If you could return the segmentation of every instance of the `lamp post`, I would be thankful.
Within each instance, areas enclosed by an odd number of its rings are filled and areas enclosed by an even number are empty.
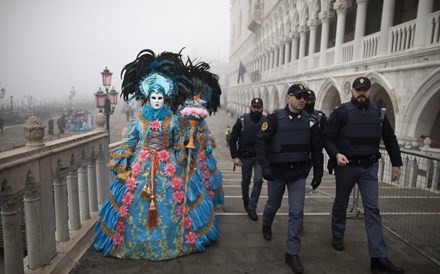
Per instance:
[[[1,88],[0,93],[1,105],[2,103],[0,111],[0,114],[2,110],[3,112],[4,104],[3,99],[5,96],[6,91],[5,90],[4,88]]]
[[[96,99],[96,105],[100,112],[104,112],[106,119],[106,128],[110,138],[110,115],[113,114],[115,107],[117,103],[118,93],[113,87],[109,93],[109,88],[111,84],[112,74],[106,67],[102,73],[101,71],[103,84],[106,90],[105,94],[99,87],[99,90],[94,94]]]
[[[13,115],[13,96],[10,96],[10,106],[11,118]]]
[[[71,92],[70,90],[70,94],[69,99],[70,109],[73,109],[73,101],[76,94],[76,91],[73,85]]]

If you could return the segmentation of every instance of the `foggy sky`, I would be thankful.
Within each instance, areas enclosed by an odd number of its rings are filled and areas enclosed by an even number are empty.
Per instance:
[[[93,94],[102,86],[101,73],[106,65],[113,73],[112,85],[120,92],[120,73],[124,65],[132,61],[140,50],[149,48],[158,53],[165,51],[177,52],[185,46],[183,54],[195,58],[209,59],[227,61],[229,48],[229,0],[0,0],[0,87],[5,88],[7,98],[12,95],[19,100],[27,95],[32,95],[36,104],[39,98],[67,97],[74,85],[76,92],[76,99],[93,98]]]

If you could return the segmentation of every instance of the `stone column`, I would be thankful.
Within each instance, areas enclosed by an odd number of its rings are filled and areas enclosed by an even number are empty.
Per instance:
[[[362,48],[362,39],[365,35],[365,26],[366,22],[367,8],[368,0],[357,0],[357,10],[356,15],[355,32],[353,50],[353,60],[359,60],[361,56]]]
[[[88,178],[86,165],[85,160],[86,162],[85,151],[83,151],[82,160],[81,164],[78,170],[78,179],[79,201],[79,207],[80,219],[81,221],[90,219],[89,193],[88,184]]]
[[[314,58],[313,56],[315,52],[316,36],[316,31],[318,24],[319,26],[319,21],[316,19],[311,19],[307,21],[310,32],[309,41],[309,57],[308,64],[309,62],[308,68],[310,69],[314,68],[317,64],[314,64]]]
[[[337,14],[337,26],[335,44],[335,52],[334,59],[335,57],[334,63],[337,64],[341,62],[342,60],[342,46],[344,38],[345,32],[345,25],[346,13],[347,9],[351,6],[351,2],[346,0],[338,0],[333,4],[333,8],[336,10]]]
[[[298,32],[294,32],[292,36],[292,51],[291,56],[292,63],[296,60],[298,59],[297,53],[298,51],[298,44],[299,34]]]
[[[88,166],[88,183],[89,197],[89,201],[90,211],[94,212],[98,211],[97,190],[96,169],[96,158],[94,149],[92,147],[92,150]]]
[[[280,49],[279,45],[276,45],[274,49],[275,54],[274,55],[274,67],[278,67],[279,65],[279,61]]]
[[[41,210],[41,202],[39,184],[35,183],[35,180],[30,170],[27,175],[27,180],[25,184],[24,203],[25,218],[26,228],[27,250],[28,258],[28,267],[31,269],[36,269],[44,266],[44,262],[43,255],[41,251],[41,247],[45,244],[42,238],[44,224],[42,223]]]
[[[298,29],[300,37],[299,53],[299,71],[302,72],[303,70],[303,59],[305,55],[306,35],[307,27],[305,26],[300,26]]]
[[[419,47],[428,45],[427,44],[429,39],[429,35],[428,31],[429,27],[429,14],[432,13],[433,7],[433,0],[419,0],[417,12],[416,23],[416,29],[414,39],[414,47]]]
[[[389,37],[388,36],[389,30],[393,25],[394,14],[395,4],[395,0],[384,0],[383,5],[381,20],[380,34],[379,47],[378,51],[380,55],[386,55],[388,52],[388,41]]]
[[[321,33],[320,56],[320,67],[325,67],[326,65],[326,57],[328,45],[329,29],[329,23],[330,19],[333,15],[333,12],[329,11],[323,11],[319,13],[319,17],[321,21],[322,24]]]
[[[5,274],[24,274],[22,241],[21,228],[21,221],[22,221],[20,205],[21,195],[14,195],[10,186],[7,181],[3,181],[0,194],[1,214],[3,231],[4,251],[4,265]]]
[[[289,63],[289,58],[291,55],[291,40],[290,42],[289,40],[285,42],[285,56],[284,63],[287,64]]]
[[[274,59],[275,61],[274,57],[274,54],[275,48],[272,48],[270,52],[270,69],[273,69],[274,67],[274,62],[275,64]]]
[[[285,65],[284,64],[283,60],[285,59],[285,44],[284,42],[280,44],[279,49],[279,66]]]
[[[54,196],[55,210],[56,232],[56,242],[63,242],[69,240],[68,213],[68,208],[67,204],[68,200],[67,197],[67,186],[64,175],[63,176],[61,172],[62,168],[61,160],[58,161],[57,172],[53,178],[54,182]]]

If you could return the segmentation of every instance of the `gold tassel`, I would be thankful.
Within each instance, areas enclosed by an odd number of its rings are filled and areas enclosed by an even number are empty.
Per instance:
[[[147,228],[152,229],[154,229],[158,227],[158,217],[157,208],[155,203],[155,199],[154,195],[152,195],[148,214],[147,227]]]
[[[142,198],[148,201],[151,199],[151,190],[149,184],[146,184],[142,190],[141,195]]]

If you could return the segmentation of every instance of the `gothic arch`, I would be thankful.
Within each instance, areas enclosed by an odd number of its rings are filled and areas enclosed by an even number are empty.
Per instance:
[[[280,100],[280,102],[282,102],[279,106],[279,108],[283,108],[287,103],[287,99],[286,97],[287,91],[290,86],[287,82],[286,85],[285,83],[282,89],[282,91],[279,98]]]
[[[378,73],[374,72],[370,72],[365,76],[370,79],[372,84],[371,88],[372,92],[371,97],[371,101],[380,104],[386,108],[386,114],[393,128],[395,128],[395,117],[398,110],[397,96],[396,96],[394,87],[391,84],[384,76]]]
[[[342,100],[341,89],[337,82],[334,78],[331,77],[326,79],[319,90],[316,95],[317,96],[315,106],[316,109],[321,109],[319,110],[323,111],[328,117],[335,107],[341,104]]]
[[[420,86],[410,99],[407,107],[402,116],[402,123],[401,136],[404,136],[419,139],[422,135],[429,136],[433,139],[433,144],[440,142],[440,133],[438,127],[434,126],[439,124],[438,120],[440,113],[439,109],[440,101],[440,68],[434,71],[425,78]]]
[[[262,95],[261,97],[263,101],[263,113],[266,113],[267,115],[268,107],[270,104],[270,98],[268,89],[265,85],[263,93],[260,95]]]
[[[398,113],[399,111],[398,102],[396,92],[394,88],[390,82],[381,74],[375,72],[371,72],[366,75],[371,81],[373,85],[372,91],[374,94],[375,90],[374,87],[374,83],[377,83],[384,88],[388,95],[391,100],[392,106],[394,113]]]

